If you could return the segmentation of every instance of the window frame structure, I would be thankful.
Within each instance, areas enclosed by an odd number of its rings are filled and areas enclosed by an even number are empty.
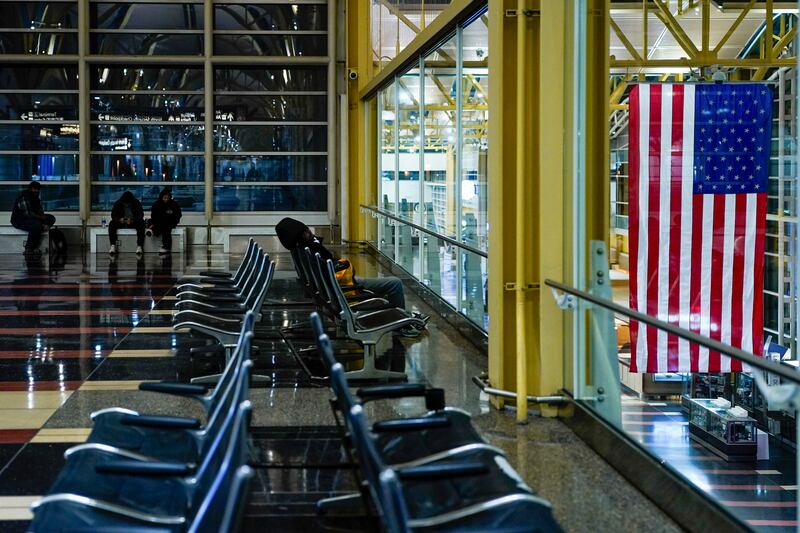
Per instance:
[[[64,65],[78,69],[78,117],[75,121],[80,129],[77,166],[79,170],[79,210],[60,212],[59,220],[62,225],[99,225],[106,211],[92,211],[92,186],[165,184],[161,182],[117,181],[93,180],[92,158],[101,155],[122,155],[126,152],[103,152],[92,148],[92,129],[111,122],[92,120],[91,109],[92,95],[109,92],[92,89],[91,76],[98,65],[144,68],[195,67],[203,70],[204,117],[200,116],[192,123],[204,132],[203,151],[179,152],[156,151],[160,155],[187,156],[192,155],[205,157],[203,182],[169,182],[177,187],[184,185],[203,185],[204,212],[189,212],[184,218],[186,225],[228,226],[273,225],[286,215],[301,217],[312,225],[337,223],[338,205],[336,194],[338,133],[335,124],[337,101],[336,92],[337,80],[335,32],[329,31],[337,17],[336,3],[325,0],[299,0],[291,4],[312,4],[325,6],[328,29],[317,34],[326,36],[326,55],[278,56],[215,55],[213,48],[215,34],[231,33],[226,30],[216,32],[213,24],[215,5],[230,4],[286,5],[276,0],[181,0],[177,3],[201,5],[203,17],[197,28],[189,30],[163,30],[165,34],[202,34],[203,50],[199,55],[127,55],[97,54],[92,52],[93,35],[108,31],[91,27],[91,15],[94,4],[106,3],[135,4],[159,4],[167,0],[145,0],[118,2],[95,0],[48,0],[49,3],[76,3],[78,10],[77,29],[69,31],[78,35],[78,52],[74,54],[0,54],[0,66],[33,66]],[[327,209],[320,211],[241,211],[236,212],[214,211],[214,152],[213,148],[214,108],[214,72],[216,68],[243,66],[280,66],[288,68],[314,65],[327,68],[327,147],[324,153],[327,158],[327,176],[320,180],[327,189]],[[141,33],[145,30],[132,29],[127,33]],[[166,89],[165,93],[175,94],[183,92]],[[134,91],[117,91],[128,94]],[[28,182],[21,179],[20,185]]]
[[[446,193],[454,196],[446,201],[452,203],[452,212],[445,212],[445,218],[452,218],[452,224],[445,224],[445,232],[432,231],[433,235],[427,235],[398,221],[378,214],[377,237],[373,244],[376,250],[439,295],[442,299],[484,331],[488,331],[488,313],[484,310],[487,303],[485,289],[488,250],[482,247],[480,257],[472,252],[473,248],[465,241],[462,230],[464,219],[463,193],[464,125],[464,50],[463,31],[472,24],[480,24],[481,15],[486,14],[486,7],[482,7],[456,25],[440,39],[436,46],[422,50],[415,60],[399,70],[375,90],[377,112],[372,126],[377,128],[376,195],[378,209],[389,211],[391,215],[429,229],[427,208],[419,208],[410,214],[401,212],[400,167],[401,155],[408,155],[408,146],[401,146],[402,128],[401,104],[408,108],[408,103],[401,102],[401,93],[409,91],[401,83],[404,77],[418,77],[420,90],[415,96],[418,101],[418,122],[416,126],[417,139],[414,143],[419,154],[417,179],[409,180],[418,184],[419,203],[424,205],[428,200],[426,192],[426,143],[427,115],[431,109],[426,107],[425,84],[428,68],[436,68],[426,64],[437,50],[452,42],[455,62],[453,77],[455,96],[452,100],[455,107],[453,130],[453,190]],[[429,270],[429,254],[421,244],[413,245],[414,235],[421,241],[426,238],[429,249],[434,240],[439,240],[440,247],[452,242],[464,243],[464,247],[451,245],[459,250],[453,250],[455,286],[454,294],[445,294],[441,276],[437,281]],[[478,261],[483,272],[478,295],[470,295],[469,283],[477,280],[468,280],[465,266],[468,261]],[[384,205],[383,198],[387,190],[395,200],[393,205]],[[393,113],[392,126],[385,125],[384,112]],[[394,164],[392,169],[386,169],[384,163],[390,159],[383,156],[393,156]],[[383,180],[385,170],[392,174],[392,180]],[[483,309],[472,306],[478,300],[483,301]],[[384,137],[388,132],[391,144],[384,143]],[[387,90],[392,90],[389,96],[384,95]],[[436,239],[438,234],[446,240]],[[408,247],[413,257],[407,255]],[[411,236],[411,243],[404,243]],[[440,266],[438,275],[443,276]]]

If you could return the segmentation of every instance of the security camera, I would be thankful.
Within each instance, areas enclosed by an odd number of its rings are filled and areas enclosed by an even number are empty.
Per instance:
[[[352,69],[348,69],[347,71],[347,75],[350,80],[357,80],[358,78],[358,73],[356,70]]]

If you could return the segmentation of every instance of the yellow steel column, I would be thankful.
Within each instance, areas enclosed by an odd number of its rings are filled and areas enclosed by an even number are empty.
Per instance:
[[[516,408],[518,421],[525,420],[528,407],[526,395],[551,395],[563,386],[563,313],[555,308],[550,297],[542,298],[540,288],[544,277],[564,278],[565,126],[567,119],[564,101],[566,3],[561,0],[505,0],[489,3],[490,72],[492,87],[490,94],[491,125],[489,129],[489,273],[489,379],[493,386],[517,392]],[[554,416],[557,410],[538,405],[544,415]],[[506,10],[514,10],[516,17],[505,16]]]
[[[516,248],[519,253],[516,263],[516,334],[516,393],[517,422],[527,420],[527,359],[528,349],[527,338],[529,333],[526,319],[530,312],[527,295],[527,258],[530,245],[525,217],[526,207],[530,206],[528,190],[528,180],[526,160],[529,152],[523,148],[528,147],[526,118],[528,114],[527,75],[527,30],[529,23],[525,0],[517,0],[517,11],[516,40],[517,44],[516,95],[517,112],[516,131],[516,187],[515,206],[517,223],[516,228]]]
[[[609,43],[608,0],[588,0],[589,11],[587,21],[587,43],[591,43],[586,50],[587,77],[586,84],[586,176],[587,180],[586,187],[587,208],[586,219],[587,228],[586,240],[609,240],[610,201],[609,168],[609,146],[608,127],[609,105],[609,56],[607,52]]]
[[[341,178],[349,180],[348,186],[350,198],[348,202],[350,241],[367,240],[367,228],[373,219],[360,215],[360,204],[371,205],[375,203],[374,195],[369,196],[366,184],[371,180],[376,180],[374,165],[371,169],[364,154],[372,154],[376,157],[376,148],[368,142],[375,137],[376,120],[367,124],[367,116],[373,116],[367,113],[369,103],[359,101],[359,92],[369,81],[373,75],[372,48],[370,41],[370,3],[359,0],[348,0],[346,16],[347,36],[347,69],[357,74],[355,81],[348,76],[347,86],[348,102],[348,147],[349,175]]]
[[[489,72],[491,77],[492,89],[489,93],[489,107],[491,114],[491,126],[489,130],[489,171],[487,175],[487,188],[490,192],[488,203],[488,217],[491,230],[488,237],[491,251],[488,258],[488,286],[489,342],[488,372],[492,385],[502,389],[513,385],[515,369],[509,367],[513,360],[515,328],[510,318],[514,316],[513,301],[505,290],[504,282],[513,278],[516,253],[503,236],[514,229],[513,209],[513,180],[504,179],[515,163],[513,146],[509,146],[514,131],[515,99],[507,99],[512,95],[511,84],[506,82],[506,78],[512,78],[515,66],[512,56],[514,47],[511,32],[505,30],[511,22],[505,16],[505,9],[513,7],[512,0],[499,0],[488,4],[489,38]],[[495,398],[495,406],[502,407],[504,400]]]
[[[540,146],[539,173],[540,179],[537,202],[539,213],[538,235],[539,245],[537,280],[541,283],[546,278],[561,280],[566,278],[568,259],[564,252],[565,236],[569,234],[565,225],[565,203],[569,197],[565,191],[565,182],[569,181],[565,163],[567,155],[566,144],[568,118],[565,99],[565,76],[571,72],[571,65],[567,60],[566,24],[567,2],[555,0],[543,0],[541,6],[541,43],[547,43],[547,53],[540,54],[539,99],[539,142]],[[537,320],[539,333],[538,358],[533,361],[532,375],[535,380],[534,389],[543,394],[551,394],[563,387],[564,369],[564,312],[558,309],[549,293],[540,289],[536,294]],[[555,415],[557,409],[543,405],[541,409],[544,415]]]

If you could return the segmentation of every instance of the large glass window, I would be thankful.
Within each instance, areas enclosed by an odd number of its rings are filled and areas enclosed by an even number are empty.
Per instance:
[[[450,0],[430,0],[421,2],[404,0],[371,0],[371,36],[372,58],[377,71],[405,48],[418,33],[425,28],[450,4]]]
[[[91,48],[93,53],[104,55],[199,55],[203,53],[203,3],[174,3],[91,3],[90,19],[92,30]]]
[[[21,54],[44,55],[73,54],[77,53],[77,2],[2,2],[0,6],[0,54]]]
[[[77,69],[68,66],[55,65],[48,67],[7,66],[0,68],[0,165],[0,197],[5,199],[1,205],[10,206],[24,184],[31,180],[39,180],[47,185],[40,196],[46,208],[55,211],[73,210],[77,207],[79,170],[78,153],[79,128],[77,122]]]
[[[486,257],[488,229],[487,211],[488,117],[488,31],[486,15],[476,17],[419,60],[419,65],[398,76],[377,95],[379,140],[378,207],[399,219],[379,218],[377,248],[482,328],[488,328],[487,311],[487,262]],[[434,233],[419,232],[405,221],[425,227]]]
[[[325,67],[287,67],[262,68],[242,67],[216,69],[214,149],[215,209],[221,211],[318,211],[327,209],[327,73]],[[257,186],[253,183],[271,182],[269,187]]]
[[[214,53],[220,55],[318,56],[327,55],[327,7],[326,3],[290,4],[231,4],[215,5]]]
[[[0,197],[14,197],[26,181],[71,182],[75,191],[58,189],[61,202],[47,200],[54,188],[41,196],[54,209],[79,209],[78,180],[91,181],[91,192],[82,199],[92,211],[106,211],[123,190],[132,190],[147,204],[162,187],[169,186],[186,211],[206,211],[206,206],[223,211],[327,211],[329,170],[328,7],[326,0],[306,0],[296,4],[241,0],[214,1],[208,18],[201,0],[92,0],[86,3],[86,49],[78,50],[79,2],[67,0],[0,2],[0,171]],[[88,87],[88,126],[80,132],[79,87]],[[2,63],[3,54],[31,54],[30,64]],[[213,81],[206,84],[206,66],[190,58],[210,54]],[[213,110],[210,140],[207,145],[206,106]],[[164,56],[160,59],[137,63],[131,56]],[[34,56],[70,54],[57,62]],[[230,56],[254,56],[252,61],[231,60]],[[210,24],[214,40],[204,41]],[[283,63],[276,64],[268,57],[280,57]]]
[[[123,191],[132,190],[148,209],[164,186],[169,186],[185,211],[200,211],[204,209],[204,132],[203,128],[204,96],[202,89],[203,71],[196,67],[161,68],[157,67],[139,68],[129,65],[99,65],[92,70],[91,127],[91,150],[92,210],[108,210]]]

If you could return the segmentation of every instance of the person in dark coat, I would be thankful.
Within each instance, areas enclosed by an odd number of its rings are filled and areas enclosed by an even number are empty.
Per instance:
[[[161,236],[162,240],[162,246],[158,253],[165,254],[170,253],[172,242],[171,232],[179,223],[182,216],[180,206],[173,200],[170,188],[164,188],[161,192],[158,199],[153,205],[151,211],[151,217],[148,223],[147,234],[152,235]]]
[[[31,181],[28,186],[17,198],[12,209],[11,220],[12,226],[28,233],[28,238],[25,245],[25,253],[39,253],[39,247],[42,238],[42,234],[55,224],[55,216],[44,213],[40,199],[41,184],[37,181]]]
[[[298,247],[302,249],[307,247],[314,254],[319,253],[322,259],[333,261],[337,270],[344,266],[349,265],[348,261],[337,257],[322,244],[322,238],[315,235],[307,225],[300,221],[288,217],[281,220],[276,226],[276,233],[282,245],[289,250]],[[358,278],[358,285],[380,297],[384,298],[393,306],[405,310],[405,299],[402,281],[396,277],[388,276],[377,278]],[[419,330],[411,325],[399,331],[403,336],[414,337],[419,336]],[[430,316],[418,313],[412,313],[426,323]]]
[[[112,207],[111,217],[111,221],[109,225],[109,237],[111,245],[109,254],[113,255],[117,253],[116,247],[118,230],[121,228],[132,228],[136,230],[137,236],[137,254],[142,254],[143,252],[145,225],[143,208],[141,204],[130,191],[126,191]]]

